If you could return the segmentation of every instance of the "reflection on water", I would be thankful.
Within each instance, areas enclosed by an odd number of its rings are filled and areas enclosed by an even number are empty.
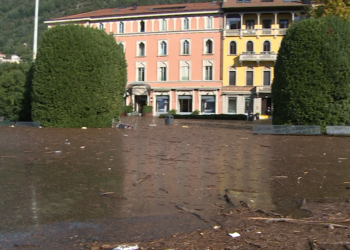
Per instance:
[[[341,137],[281,136],[253,135],[251,130],[252,122],[224,121],[188,121],[174,120],[174,125],[165,125],[163,119],[155,118],[127,117],[123,122],[138,126],[136,130],[104,129],[94,129],[0,128],[0,222],[0,246],[10,247],[14,244],[35,243],[53,249],[68,245],[72,249],[82,243],[93,240],[116,241],[140,241],[211,226],[220,209],[228,206],[223,198],[226,188],[236,206],[241,201],[247,202],[251,207],[274,210],[286,214],[296,213],[297,207],[295,201],[302,198],[317,202],[327,199],[343,199],[347,194],[343,182],[350,181],[348,166],[349,140]],[[194,209],[210,222],[204,222],[191,214],[177,210],[176,205]]]

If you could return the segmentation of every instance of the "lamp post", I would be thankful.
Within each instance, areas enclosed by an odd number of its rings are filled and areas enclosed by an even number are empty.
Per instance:
[[[38,20],[39,4],[39,0],[36,0],[35,5],[35,10],[34,27],[34,33],[33,50],[33,61],[35,61],[37,52],[37,45],[38,29]]]

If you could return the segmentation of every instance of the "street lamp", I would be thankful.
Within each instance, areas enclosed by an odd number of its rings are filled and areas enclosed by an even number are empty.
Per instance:
[[[36,0],[35,5],[35,10],[34,27],[34,33],[33,50],[33,61],[35,61],[37,52],[37,45],[38,29],[38,20],[39,4],[39,0]]]

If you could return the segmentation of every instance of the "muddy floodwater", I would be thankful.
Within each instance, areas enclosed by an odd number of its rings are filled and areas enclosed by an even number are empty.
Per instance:
[[[135,126],[137,129],[56,129],[50,128],[0,127],[0,249],[18,249],[22,246],[46,249],[84,249],[84,244],[92,241],[121,242],[139,242],[170,236],[176,233],[208,228],[214,225],[219,212],[232,206],[223,198],[226,189],[234,204],[247,203],[251,207],[274,211],[295,218],[306,216],[307,211],[298,210],[298,201],[305,198],[314,204],[343,202],[350,198],[350,137],[258,135],[252,134],[252,125],[260,122],[231,121],[174,120],[173,125],[165,125],[161,118],[126,117],[122,122]]]

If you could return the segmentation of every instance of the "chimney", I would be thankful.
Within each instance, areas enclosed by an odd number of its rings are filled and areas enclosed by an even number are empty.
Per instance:
[[[134,3],[132,5],[132,10],[136,10],[137,9],[137,5],[138,4]]]

